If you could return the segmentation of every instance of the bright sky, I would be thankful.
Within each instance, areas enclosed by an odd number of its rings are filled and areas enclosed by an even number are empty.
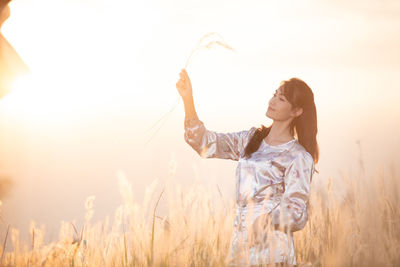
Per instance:
[[[178,96],[175,85],[190,53],[202,35],[217,31],[236,52],[219,47],[209,50],[201,50],[193,55],[187,69],[193,86],[197,111],[208,129],[222,132],[235,131],[272,123],[265,115],[269,99],[282,80],[299,76],[314,90],[319,126],[318,139],[321,151],[318,179],[324,180],[340,176],[340,172],[358,174],[359,149],[355,141],[360,140],[364,163],[368,172],[374,173],[391,159],[399,171],[400,127],[399,88],[400,56],[400,1],[243,1],[170,1],[20,0],[11,2],[11,16],[1,31],[32,70],[31,75],[16,82],[14,92],[0,101],[0,172],[14,179],[14,186],[2,207],[6,220],[26,232],[30,218],[51,228],[61,220],[83,219],[85,197],[96,195],[94,220],[113,214],[120,201],[116,172],[122,169],[134,185],[137,199],[142,200],[144,188],[158,178],[161,185],[168,177],[168,167],[171,159],[177,160],[176,183],[191,184],[196,180],[195,172],[199,174],[199,183],[212,187],[217,184],[227,196],[233,196],[235,162],[219,160],[202,160],[183,140],[184,109],[181,101],[148,146],[143,146],[153,132],[146,131],[173,106]]]

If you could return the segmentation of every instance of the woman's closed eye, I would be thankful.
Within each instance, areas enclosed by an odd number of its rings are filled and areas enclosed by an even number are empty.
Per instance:
[[[285,99],[281,97],[278,98],[280,99],[278,100],[285,101]],[[272,95],[275,97],[278,95],[275,93]]]

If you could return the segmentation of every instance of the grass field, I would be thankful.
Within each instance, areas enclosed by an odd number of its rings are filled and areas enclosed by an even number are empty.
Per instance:
[[[84,225],[78,226],[71,222],[63,222],[58,239],[52,243],[43,244],[45,229],[39,228],[32,221],[30,229],[30,243],[20,242],[18,230],[11,227],[7,228],[7,236],[0,246],[1,266],[224,266],[232,233],[235,206],[233,199],[224,199],[217,189],[212,193],[199,186],[188,187],[174,186],[167,186],[157,192],[157,182],[147,186],[144,202],[139,205],[133,201],[132,187],[122,173],[119,176],[119,188],[124,201],[116,211],[112,220],[107,217],[104,221],[92,223],[94,197],[89,197],[85,203],[86,213]],[[345,175],[334,179],[328,178],[324,181],[313,179],[309,221],[304,229],[294,234],[298,266],[400,266],[400,219],[399,178],[394,169],[386,171],[382,168],[373,175],[362,174],[351,177]],[[160,203],[167,201],[168,216],[158,217],[157,208]],[[334,188],[341,188],[345,193],[337,194]]]

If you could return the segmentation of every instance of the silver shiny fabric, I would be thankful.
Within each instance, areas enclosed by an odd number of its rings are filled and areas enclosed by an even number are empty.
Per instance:
[[[308,204],[311,178],[314,172],[314,162],[312,157],[295,138],[286,143],[275,146],[270,146],[263,140],[258,150],[247,159],[243,157],[245,147],[258,127],[252,127],[251,129],[238,132],[226,133],[219,133],[206,129],[203,122],[198,119],[191,119],[185,118],[184,125],[185,132],[184,137],[185,141],[203,158],[213,158],[230,159],[238,162],[236,173],[236,203],[237,203],[233,234],[227,262],[228,266],[246,266],[277,262],[284,262],[295,265],[296,261],[293,236],[293,232],[303,229],[308,219]],[[256,219],[262,215],[261,219],[268,218],[270,229],[259,232],[261,242],[249,242],[248,232]]]

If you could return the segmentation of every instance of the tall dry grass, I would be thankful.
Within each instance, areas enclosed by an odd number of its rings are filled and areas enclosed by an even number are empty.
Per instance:
[[[308,223],[303,231],[297,233],[295,244],[298,248],[297,255],[300,262],[323,266],[400,266],[400,193],[399,177],[394,168],[388,170],[382,167],[372,175],[367,175],[361,171],[359,175],[345,175],[327,184],[326,188],[321,188],[313,192],[311,198],[311,215]],[[346,194],[342,197],[334,192],[332,183],[337,183],[335,188],[344,187]]]
[[[234,200],[224,198],[216,188],[213,193],[200,186],[185,187],[168,184],[164,187],[155,181],[147,187],[144,200],[140,205],[134,201],[132,186],[123,174],[119,172],[119,188],[124,201],[118,208],[111,223],[110,217],[95,223],[91,223],[95,198],[90,196],[85,204],[86,213],[84,225],[79,226],[71,222],[62,222],[58,240],[44,245],[45,228],[38,228],[33,221],[30,227],[31,243],[20,242],[18,230],[12,227],[8,230],[8,238],[0,243],[1,266],[225,266],[225,259],[229,250],[229,244],[233,228],[234,210]],[[321,183],[323,177],[313,178],[309,221],[304,229],[294,234],[298,266],[400,266],[400,223],[399,178],[394,171],[388,173],[382,170],[373,175],[344,176],[333,180],[329,183]],[[158,203],[168,204],[168,215],[164,217],[159,215]],[[345,192],[344,197],[335,193],[335,188],[342,188]],[[8,247],[12,251],[4,251],[4,246]],[[173,176],[174,167],[169,175]]]

